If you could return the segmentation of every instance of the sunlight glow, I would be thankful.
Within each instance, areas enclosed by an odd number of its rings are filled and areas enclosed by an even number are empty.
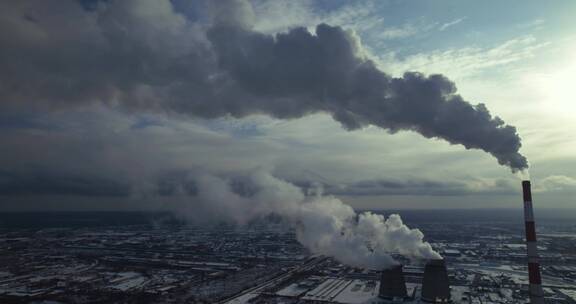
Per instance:
[[[534,79],[536,83],[538,91],[541,94],[543,110],[558,113],[562,115],[572,116],[576,115],[576,83],[575,79],[576,75],[576,55],[574,57],[555,67],[539,75]]]

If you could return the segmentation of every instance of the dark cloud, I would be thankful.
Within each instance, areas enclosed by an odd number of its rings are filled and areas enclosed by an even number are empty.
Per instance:
[[[37,169],[21,171],[0,171],[0,196],[52,195],[67,196],[110,197],[127,197],[135,195],[144,195],[148,197],[194,197],[198,195],[198,182],[206,173],[202,171],[190,171],[182,170],[166,171],[150,178],[146,193],[139,193],[129,178],[117,176],[116,178],[95,176],[88,173],[79,173],[75,174]],[[514,194],[518,191],[516,185],[509,180],[477,180],[473,179],[458,181],[438,181],[419,179],[374,179],[339,184],[321,183],[317,181],[300,180],[291,182],[310,195],[315,195],[319,189],[330,195],[359,196],[404,195],[413,195],[448,196],[478,194]],[[241,172],[234,173],[230,172],[226,174],[221,174],[220,178],[227,180],[230,186],[230,190],[241,197],[250,197],[262,190],[249,178]]]
[[[518,191],[517,183],[513,180],[503,179],[469,179],[457,181],[438,181],[422,179],[405,179],[384,178],[380,179],[364,180],[346,183],[332,184],[326,182],[322,183],[317,181],[303,180],[289,181],[300,188],[308,195],[313,196],[321,192],[331,195],[344,196],[372,196],[395,195],[420,196],[456,196],[481,194],[486,195],[516,195]],[[190,172],[180,171],[164,174],[158,179],[157,184],[158,191],[155,195],[166,196],[175,196],[182,195],[194,197],[198,195],[198,181],[205,175],[198,172]],[[232,192],[242,197],[250,197],[262,190],[249,178],[241,173],[231,173],[219,176],[228,182]]]
[[[12,172],[0,171],[0,196],[40,195],[64,195],[87,196],[128,196],[130,193],[130,187],[128,184],[100,177],[73,175],[67,175],[55,172]]]
[[[320,183],[316,181],[298,181],[293,183],[311,193],[320,186],[325,193],[334,195],[355,196],[407,195],[412,196],[457,196],[479,194],[497,195],[518,194],[517,185],[511,180],[504,179],[488,180],[483,180],[469,179],[457,181],[441,181],[421,179],[405,179],[384,178],[378,179],[364,180],[340,184]]]
[[[153,118],[149,117],[141,117],[136,122],[132,124],[130,128],[133,129],[142,129],[150,127],[159,127],[164,126],[163,122]]]
[[[370,180],[368,181],[362,181],[342,186],[328,186],[325,190],[329,193],[337,195],[351,195],[355,196],[362,195],[419,195],[448,196],[480,194],[496,194],[500,195],[505,194],[517,194],[516,185],[507,180],[501,180],[486,182],[477,185],[474,180],[464,181],[441,181],[443,182],[424,180]]]
[[[300,188],[308,195],[313,196],[321,192],[332,195],[357,196],[406,195],[411,196],[456,196],[481,194],[488,195],[515,195],[519,193],[517,180],[509,179],[482,179],[470,178],[459,180],[436,180],[401,178],[381,178],[366,180],[354,181],[345,183],[333,184],[327,181],[321,182],[314,180],[286,180]],[[174,171],[164,174],[158,180],[158,194],[165,196],[185,195],[190,196],[198,196],[198,181],[206,174],[201,172]],[[218,177],[227,181],[232,192],[242,197],[250,197],[262,190],[244,173],[240,172],[233,173],[229,172]]]
[[[11,112],[7,111],[9,112],[0,113],[0,129],[9,130],[25,129],[32,130],[36,129],[39,130],[57,130],[61,127],[45,119],[44,115],[42,113],[34,112]]]

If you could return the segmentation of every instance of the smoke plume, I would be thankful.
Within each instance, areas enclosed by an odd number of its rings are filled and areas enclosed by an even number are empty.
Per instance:
[[[380,269],[396,264],[390,254],[394,252],[413,259],[441,258],[432,248],[429,243],[423,241],[423,234],[417,229],[411,229],[404,225],[399,215],[393,214],[387,218],[381,215],[368,212],[358,214],[349,206],[333,196],[324,196],[320,193],[312,196],[305,196],[301,189],[260,169],[242,180],[242,187],[237,187],[239,182],[210,175],[195,176],[196,194],[192,203],[181,205],[178,213],[196,221],[214,218],[240,224],[272,214],[278,215],[288,220],[296,229],[298,241],[313,253],[331,256],[348,265],[365,268]]]
[[[272,35],[253,31],[254,14],[248,2],[239,0],[209,1],[211,19],[194,21],[175,11],[170,1],[102,1],[89,8],[82,8],[79,2],[46,0],[40,4],[27,1],[11,1],[4,3],[0,18],[0,42],[4,47],[0,53],[0,96],[3,106],[10,108],[38,106],[50,109],[75,107],[94,102],[132,111],[152,110],[204,118],[228,116],[239,117],[259,113],[282,119],[297,118],[317,112],[328,113],[346,129],[353,130],[373,125],[393,133],[403,130],[414,131],[428,138],[439,138],[466,148],[483,150],[514,171],[527,169],[527,159],[519,153],[521,142],[515,128],[489,112],[484,104],[472,105],[459,95],[453,82],[440,74],[427,76],[416,72],[408,72],[399,78],[390,76],[379,69],[364,53],[362,45],[354,34],[336,26],[320,24],[312,32],[303,27]]]
[[[493,155],[500,164],[508,166],[513,170],[527,169],[527,161],[518,151],[521,144],[515,128],[507,125],[498,117],[493,117],[484,104],[472,105],[457,94],[455,84],[442,75],[426,76],[416,72],[406,72],[402,78],[394,78],[379,70],[374,63],[363,55],[361,44],[355,35],[340,28],[322,24],[318,25],[313,34],[304,28],[296,28],[286,33],[271,36],[247,30],[245,26],[230,26],[230,21],[226,24],[217,24],[208,30],[208,37],[217,56],[219,65],[235,83],[255,97],[239,109],[230,108],[224,112],[237,116],[244,115],[243,111],[264,113],[280,118],[296,118],[313,112],[327,112],[346,129],[353,130],[369,125],[378,126],[393,133],[402,130],[415,131],[428,138],[441,138],[453,144],[460,144],[469,149],[480,149]]]

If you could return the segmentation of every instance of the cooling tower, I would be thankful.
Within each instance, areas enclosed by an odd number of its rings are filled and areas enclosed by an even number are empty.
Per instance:
[[[379,296],[384,299],[405,298],[407,297],[407,292],[403,270],[403,266],[400,264],[391,268],[383,270],[381,274],[380,286],[379,291]]]
[[[531,186],[530,181],[522,181],[524,205],[525,228],[527,249],[529,278],[529,284],[530,304],[539,304],[544,303],[543,294],[543,290],[541,284],[541,280],[539,258],[537,250],[535,223],[532,204]]]
[[[430,303],[447,303],[451,300],[449,283],[447,269],[444,260],[441,259],[429,260],[425,267],[422,286],[421,300]]]

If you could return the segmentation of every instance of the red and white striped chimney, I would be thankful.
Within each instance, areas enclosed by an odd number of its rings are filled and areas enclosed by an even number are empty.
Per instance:
[[[541,279],[539,259],[537,248],[535,224],[532,202],[531,187],[530,181],[522,181],[524,205],[524,211],[525,225],[526,239],[528,263],[529,279],[529,284],[530,304],[543,304],[544,302],[543,291],[541,283]]]

